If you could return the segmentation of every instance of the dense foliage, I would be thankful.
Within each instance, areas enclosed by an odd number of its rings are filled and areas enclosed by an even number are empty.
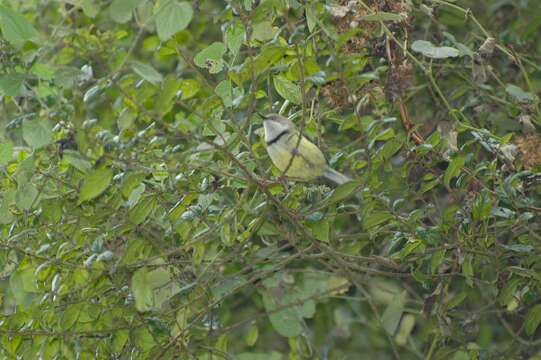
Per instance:
[[[5,358],[90,358],[303,359],[480,359],[541,357],[541,143],[539,134],[541,78],[541,3],[536,0],[505,1],[443,0],[260,0],[195,1],[165,0],[4,0],[0,4],[0,357]],[[355,179],[343,185],[293,182],[280,176],[268,158],[261,135],[261,112],[286,114],[326,152],[330,165]]]

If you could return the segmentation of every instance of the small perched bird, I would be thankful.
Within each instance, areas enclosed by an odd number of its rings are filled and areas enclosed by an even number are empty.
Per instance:
[[[312,180],[318,177],[324,177],[338,184],[342,184],[352,180],[343,174],[329,167],[323,154],[319,148],[300,133],[292,122],[286,118],[277,114],[269,114],[264,117],[265,142],[268,154],[275,166],[287,176],[306,181]],[[299,142],[299,135],[301,138]]]

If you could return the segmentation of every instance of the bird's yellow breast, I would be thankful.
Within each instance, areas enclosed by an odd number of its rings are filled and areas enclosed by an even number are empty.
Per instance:
[[[323,154],[318,147],[303,136],[297,147],[298,134],[290,134],[274,144],[266,148],[275,166],[282,172],[287,168],[285,175],[291,177],[307,180],[311,180],[322,175],[327,165]]]

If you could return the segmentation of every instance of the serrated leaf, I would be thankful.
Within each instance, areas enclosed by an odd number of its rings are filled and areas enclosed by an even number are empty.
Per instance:
[[[91,200],[102,194],[108,187],[112,179],[113,173],[111,169],[105,167],[101,167],[90,172],[85,178],[82,185],[79,196],[79,202]]]
[[[163,80],[163,76],[156,70],[150,65],[142,62],[136,61],[131,61],[131,67],[135,73],[136,73],[144,79],[149,82],[155,85],[160,84]]]
[[[16,12],[7,7],[0,5],[0,28],[2,32],[2,37],[16,47],[20,47],[27,41],[39,42],[39,33],[23,15]]]
[[[460,55],[460,51],[452,47],[445,46],[441,47],[436,46],[429,41],[421,40],[417,40],[412,43],[411,47],[413,51],[418,52],[426,56],[431,58],[440,59],[452,57],[456,57]]]
[[[193,15],[193,10],[191,4],[185,1],[179,2],[175,0],[164,0],[156,12],[155,16],[155,20],[158,36],[162,42],[165,42],[178,32],[183,30],[188,26],[192,19]]]
[[[289,101],[294,104],[300,105],[302,102],[302,94],[299,86],[286,78],[282,76],[275,76],[273,79],[273,83],[276,90],[281,97]]]

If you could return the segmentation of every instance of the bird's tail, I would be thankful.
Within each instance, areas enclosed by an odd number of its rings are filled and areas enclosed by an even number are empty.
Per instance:
[[[329,167],[327,167],[324,172],[323,176],[339,185],[340,185],[347,182],[352,181],[352,179],[345,175]]]

